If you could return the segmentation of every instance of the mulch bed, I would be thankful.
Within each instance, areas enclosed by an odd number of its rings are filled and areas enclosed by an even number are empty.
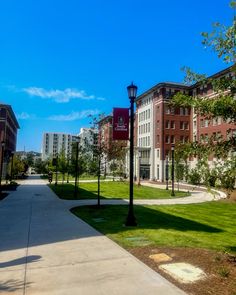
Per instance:
[[[150,267],[157,272],[190,295],[236,295],[236,256],[203,249],[187,248],[179,248],[157,247],[147,246],[145,247],[141,247],[128,249],[131,253]],[[170,263],[183,262],[193,264],[191,265],[201,268],[206,273],[207,277],[206,279],[197,281],[197,282],[189,284],[180,283],[159,269],[158,266],[166,263],[164,262],[158,263],[149,258],[149,256],[158,253],[165,253],[173,259]]]

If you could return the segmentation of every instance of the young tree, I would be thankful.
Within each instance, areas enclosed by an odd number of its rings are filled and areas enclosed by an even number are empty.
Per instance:
[[[171,102],[172,106],[177,106],[192,107],[196,113],[209,119],[220,117],[226,122],[231,123],[236,123],[236,67],[236,19],[234,19],[232,25],[228,26],[218,23],[213,24],[213,29],[211,33],[206,32],[202,33],[203,38],[202,42],[204,46],[208,47],[216,53],[219,58],[223,59],[224,62],[233,64],[230,69],[232,76],[225,76],[215,79],[209,79],[204,75],[196,74],[187,67],[184,68],[186,73],[185,82],[189,84],[197,83],[199,86],[208,84],[212,84],[213,88],[217,95],[214,99],[208,99],[197,96],[195,97],[181,93],[177,93],[173,98]],[[230,187],[229,183],[235,183],[235,173],[231,173],[233,167],[235,167],[232,163],[236,163],[236,135],[232,133],[232,136],[224,140],[221,138],[216,139],[214,138],[210,138],[207,143],[195,142],[188,144],[188,156],[198,156],[198,170],[205,182],[210,182],[209,177],[211,172],[207,163],[208,156],[213,154],[218,158],[224,159],[224,163],[221,167],[223,172],[221,176],[229,180],[225,181],[222,179],[221,183],[228,187]],[[230,5],[234,10],[236,7],[236,1],[231,1]],[[229,155],[231,151],[231,159],[229,164],[227,159]],[[207,174],[209,179],[207,181]]]
[[[62,182],[64,185],[65,177],[65,173],[66,173],[68,168],[67,165],[67,161],[65,153],[65,151],[63,148],[59,154],[58,159],[58,169],[62,174]]]

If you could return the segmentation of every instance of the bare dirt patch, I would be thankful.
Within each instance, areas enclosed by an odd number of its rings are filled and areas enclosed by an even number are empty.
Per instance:
[[[193,295],[236,295],[236,256],[203,249],[181,248],[174,248],[158,247],[147,246],[143,247],[140,247],[129,249],[131,253],[150,267],[184,291],[188,294]],[[168,275],[158,268],[164,262],[156,262],[148,256],[158,253],[164,253],[173,259],[170,263],[181,262],[189,263],[202,269],[206,273],[207,277],[206,279],[197,281],[197,282],[189,284],[180,283]]]

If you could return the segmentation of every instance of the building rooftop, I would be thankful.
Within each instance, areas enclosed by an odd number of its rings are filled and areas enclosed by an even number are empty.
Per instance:
[[[15,115],[11,106],[7,104],[0,103],[0,108],[3,107],[7,109],[8,109],[9,113],[10,112],[12,119],[13,119],[15,124],[18,129],[20,129],[20,127]]]

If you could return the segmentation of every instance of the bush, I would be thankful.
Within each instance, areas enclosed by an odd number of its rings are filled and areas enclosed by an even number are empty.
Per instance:
[[[189,171],[188,178],[188,182],[194,185],[197,185],[201,183],[201,176],[197,169],[192,169]]]

